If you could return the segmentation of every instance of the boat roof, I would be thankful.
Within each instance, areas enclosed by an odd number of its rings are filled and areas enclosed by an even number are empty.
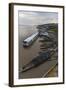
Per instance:
[[[28,42],[32,39],[37,35],[38,35],[38,32],[32,35],[26,39],[24,41]]]

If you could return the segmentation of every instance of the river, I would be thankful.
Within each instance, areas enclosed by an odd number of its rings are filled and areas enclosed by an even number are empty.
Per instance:
[[[42,39],[41,38],[37,38],[37,39],[31,46],[26,48],[27,47],[23,47],[23,40],[25,39],[32,34],[38,31],[37,30],[37,29],[35,25],[33,26],[23,25],[25,26],[19,26],[19,38],[18,36],[19,40],[19,71],[21,71],[23,66],[30,62],[31,60],[39,54],[40,51],[41,53],[41,47],[40,49],[41,42],[38,42]],[[53,66],[53,65],[57,63],[57,59],[56,61],[49,62],[48,60],[48,66],[47,63],[43,64],[36,68],[29,70],[28,71],[23,73],[19,73],[19,77],[20,79],[25,78],[38,78],[43,76],[44,74],[44,72],[45,74],[48,69],[49,68]]]

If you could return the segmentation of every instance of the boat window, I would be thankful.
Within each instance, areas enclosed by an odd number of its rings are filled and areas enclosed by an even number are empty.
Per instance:
[[[22,42],[26,43],[28,42],[24,41]]]

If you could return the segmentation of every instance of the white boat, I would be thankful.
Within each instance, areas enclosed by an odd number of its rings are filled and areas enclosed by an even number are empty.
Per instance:
[[[23,46],[29,46],[34,42],[32,41],[36,40],[36,38],[37,38],[39,33],[37,31],[36,33],[30,36],[23,41]]]

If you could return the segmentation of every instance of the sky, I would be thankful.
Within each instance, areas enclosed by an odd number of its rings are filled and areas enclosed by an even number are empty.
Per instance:
[[[19,18],[19,25],[39,25],[49,23],[58,23],[58,13],[54,12],[44,12],[30,11],[19,11],[18,18],[19,16],[18,20]]]

